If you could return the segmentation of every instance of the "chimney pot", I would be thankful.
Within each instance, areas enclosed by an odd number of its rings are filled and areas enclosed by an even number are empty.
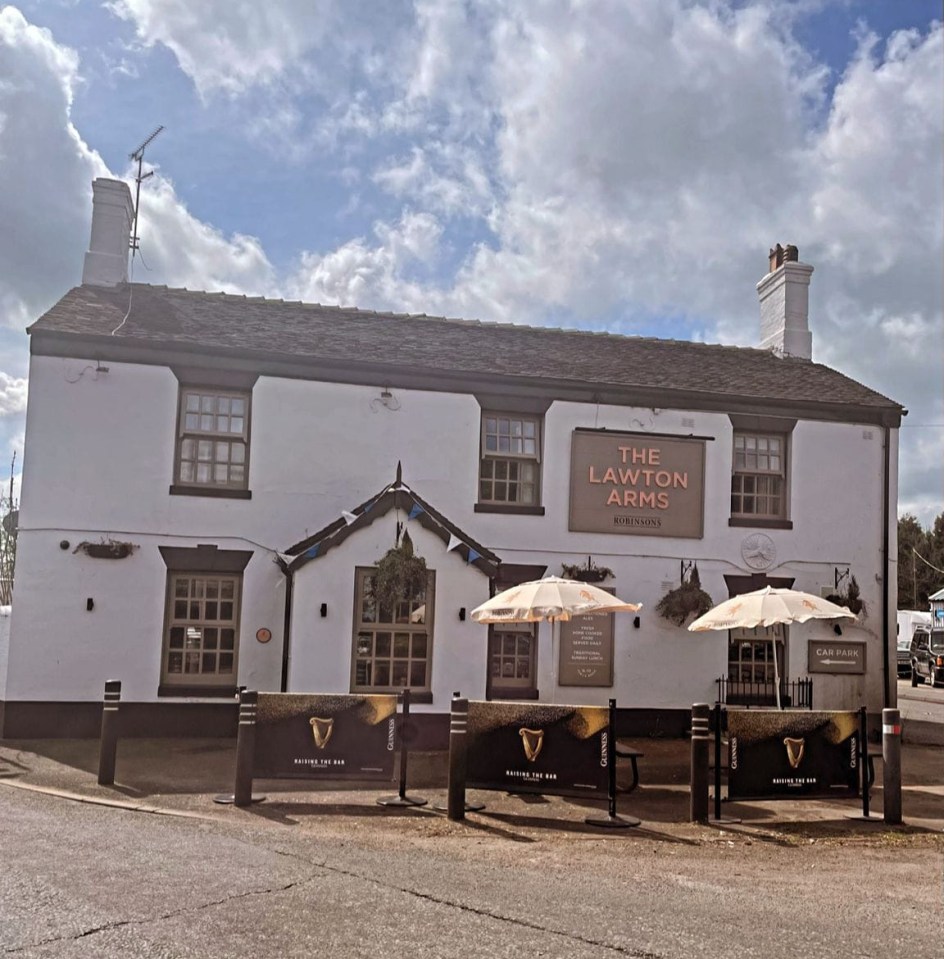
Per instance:
[[[85,256],[82,280],[83,284],[114,286],[128,281],[128,255],[134,211],[131,192],[127,184],[122,181],[108,178],[96,178],[93,182],[93,208],[89,249]]]

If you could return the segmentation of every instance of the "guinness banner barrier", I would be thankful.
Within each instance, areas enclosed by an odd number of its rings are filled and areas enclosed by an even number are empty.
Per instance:
[[[728,710],[729,759],[728,798],[791,799],[799,795],[811,797],[854,797],[859,795],[861,751],[859,713],[852,711],[819,712],[807,711],[788,712],[773,710]]]
[[[468,705],[466,785],[471,788],[562,795],[587,795],[608,796],[610,712],[608,707],[547,705],[531,703],[470,701]]]
[[[393,776],[396,733],[397,695],[316,695],[277,693],[259,693],[256,716],[253,777],[264,778],[391,780]]]

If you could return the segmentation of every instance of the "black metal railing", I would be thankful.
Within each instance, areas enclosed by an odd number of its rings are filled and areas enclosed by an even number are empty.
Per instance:
[[[758,706],[768,707],[777,705],[776,691],[774,682],[748,682],[721,677],[717,680],[718,688],[717,702],[725,705]],[[792,680],[785,677],[780,679],[780,703],[783,708],[813,708],[813,696],[812,679],[808,677]]]

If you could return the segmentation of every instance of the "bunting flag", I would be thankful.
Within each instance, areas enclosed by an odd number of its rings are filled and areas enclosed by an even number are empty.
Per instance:
[[[470,547],[467,560],[467,563],[472,563],[479,558],[481,558],[481,554],[474,549]]]
[[[424,510],[418,503],[414,502],[409,514],[409,519],[411,520],[416,518],[420,515],[425,512]]]
[[[448,542],[447,551],[451,551],[461,545],[462,545],[462,541],[452,533],[450,533]]]
[[[318,543],[308,549],[304,554],[306,558],[313,559],[317,557],[320,545],[320,543]]]
[[[350,525],[358,519],[357,515],[351,512],[344,510],[343,509],[341,514],[347,525]]]

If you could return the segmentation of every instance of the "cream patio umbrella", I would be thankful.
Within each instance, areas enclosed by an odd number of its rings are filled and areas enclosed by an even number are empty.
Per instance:
[[[567,621],[576,616],[599,612],[635,612],[641,608],[641,604],[628,603],[605,591],[584,582],[549,576],[542,579],[523,583],[506,589],[472,611],[470,615],[473,620],[480,623],[537,622]]]
[[[766,587],[759,590],[735,596],[721,603],[688,625],[688,631],[697,632],[743,628],[765,627],[778,624],[803,623],[811,619],[857,618],[850,610],[809,593],[783,588]],[[777,708],[781,708],[776,650],[774,649],[775,688]]]

